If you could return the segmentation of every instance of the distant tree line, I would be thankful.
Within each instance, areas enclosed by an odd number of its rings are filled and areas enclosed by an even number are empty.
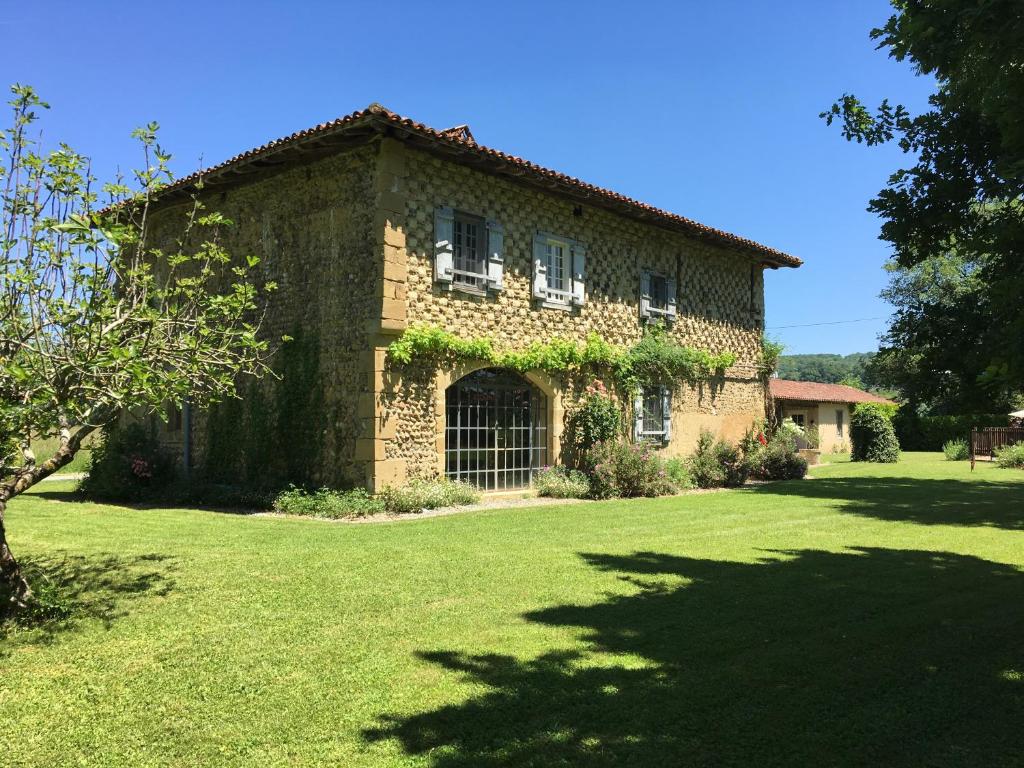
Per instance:
[[[872,352],[845,354],[812,354],[782,355],[779,360],[778,373],[780,378],[793,380],[837,384],[845,384],[861,388],[870,387],[872,382],[868,373],[870,360],[876,355]]]

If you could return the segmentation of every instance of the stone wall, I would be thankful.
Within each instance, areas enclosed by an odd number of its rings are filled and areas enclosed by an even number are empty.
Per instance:
[[[465,337],[491,336],[501,348],[518,348],[556,336],[581,340],[592,330],[615,344],[631,345],[644,333],[639,313],[639,278],[642,268],[677,276],[679,317],[671,332],[678,342],[715,352],[732,351],[738,360],[722,380],[684,389],[674,398],[673,435],[667,454],[689,453],[703,427],[735,440],[753,420],[764,415],[764,389],[755,372],[763,328],[763,269],[755,259],[723,247],[588,206],[577,209],[576,203],[415,150],[397,146],[401,171],[389,181],[395,234],[400,236],[402,269],[396,276],[406,302],[399,308],[396,332],[407,324],[437,324]],[[504,228],[504,289],[496,295],[475,296],[437,285],[433,278],[434,210],[444,205],[500,222]],[[403,463],[409,476],[436,474],[439,447],[443,445],[437,409],[430,406],[437,397],[426,371],[392,372],[390,385],[377,393],[379,411],[397,414],[393,435],[380,446],[385,460]],[[532,239],[538,229],[572,238],[587,244],[587,303],[570,311],[540,307],[532,297]]]
[[[363,382],[359,362],[367,347],[367,319],[381,311],[371,289],[377,264],[373,244],[373,183],[377,153],[371,144],[304,166],[299,166],[204,198],[208,210],[217,210],[233,221],[223,245],[239,260],[249,253],[261,257],[257,278],[276,281],[280,288],[270,296],[262,334],[278,346],[283,335],[293,336],[297,341],[281,346],[273,362],[282,379],[243,382],[244,401],[230,402],[193,415],[193,467],[221,481],[276,482],[283,479],[343,485],[362,482],[363,474],[355,459],[356,440],[362,428],[358,413],[358,396]],[[179,206],[158,212],[154,229],[159,242],[177,234],[188,206]],[[180,444],[173,434],[164,434],[169,445]]]

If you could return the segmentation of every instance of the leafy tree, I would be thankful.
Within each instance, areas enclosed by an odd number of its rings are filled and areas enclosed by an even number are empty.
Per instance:
[[[267,372],[268,343],[259,337],[259,298],[274,285],[256,286],[249,276],[256,258],[237,265],[220,244],[220,233],[231,223],[216,213],[204,211],[197,197],[183,214],[175,240],[155,246],[150,206],[171,177],[167,155],[156,142],[156,124],[134,132],[145,152],[145,168],[135,173],[137,193],[120,181],[102,187],[109,205],[101,211],[88,160],[64,144],[46,153],[29,133],[40,109],[48,107],[29,86],[12,86],[13,125],[0,134],[3,167],[0,171],[3,213],[0,240],[0,554],[0,610],[26,608],[33,596],[7,541],[3,515],[9,501],[70,462],[88,434],[115,421],[123,411],[150,412],[186,399],[199,406],[234,395],[237,375]],[[57,447],[51,456],[35,457],[29,445],[32,436],[58,437]]]
[[[783,355],[779,361],[778,371],[781,378],[802,381],[809,381],[825,383],[846,383],[846,380],[862,380],[865,368],[875,353],[853,353],[848,355],[826,354]],[[862,386],[856,383],[851,386]]]
[[[934,77],[937,87],[925,112],[916,116],[886,100],[872,113],[855,95],[845,95],[821,116],[830,124],[838,119],[845,138],[873,146],[895,140],[915,163],[895,172],[868,208],[883,217],[882,237],[894,246],[892,269],[896,276],[888,296],[897,298],[897,315],[877,365],[878,372],[901,386],[910,402],[963,398],[968,389],[980,387],[992,403],[1024,381],[1024,223],[1024,55],[1024,11],[1019,0],[891,0],[896,13],[870,34],[893,59],[910,63],[917,73]],[[913,289],[925,287],[948,295],[914,304]],[[951,291],[957,278],[966,281],[963,292]],[[948,354],[939,354],[940,339]]]

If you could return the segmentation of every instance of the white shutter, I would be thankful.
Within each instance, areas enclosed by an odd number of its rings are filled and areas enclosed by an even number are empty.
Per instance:
[[[667,387],[663,387],[662,392],[663,426],[664,433],[663,438],[664,443],[669,444],[671,437],[671,411],[672,403],[671,390]]]
[[[442,207],[435,210],[435,281],[451,283],[453,278],[453,266],[454,212],[451,207]]]
[[[503,228],[497,221],[487,221],[488,249],[488,263],[487,267],[489,287],[495,290],[502,290],[503,286]]]
[[[670,323],[677,318],[677,295],[676,280],[673,278],[666,278],[667,308],[666,315]]]
[[[651,317],[650,306],[651,297],[650,274],[647,270],[642,270],[640,277],[640,318],[647,318]]]
[[[547,300],[548,296],[548,288],[546,258],[546,248],[547,242],[546,238],[539,234],[534,237],[533,251],[534,261],[533,288],[533,296],[538,299]]]
[[[638,443],[643,440],[643,391],[641,390],[635,395],[634,402],[634,442]]]
[[[582,244],[578,243],[574,243],[572,247],[572,303],[581,307],[585,302],[586,260],[586,247]]]

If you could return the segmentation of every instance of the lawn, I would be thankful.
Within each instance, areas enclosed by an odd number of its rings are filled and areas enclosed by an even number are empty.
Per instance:
[[[4,765],[258,765],[585,766],[754,765],[1019,766],[1024,764],[1024,472],[943,461],[939,454],[909,454],[895,467],[834,462],[814,470],[814,479],[673,498],[488,511],[395,523],[355,525],[186,510],[140,510],[63,501],[59,484],[13,503],[9,523],[13,546],[43,572],[73,615],[0,638],[0,751]]]

